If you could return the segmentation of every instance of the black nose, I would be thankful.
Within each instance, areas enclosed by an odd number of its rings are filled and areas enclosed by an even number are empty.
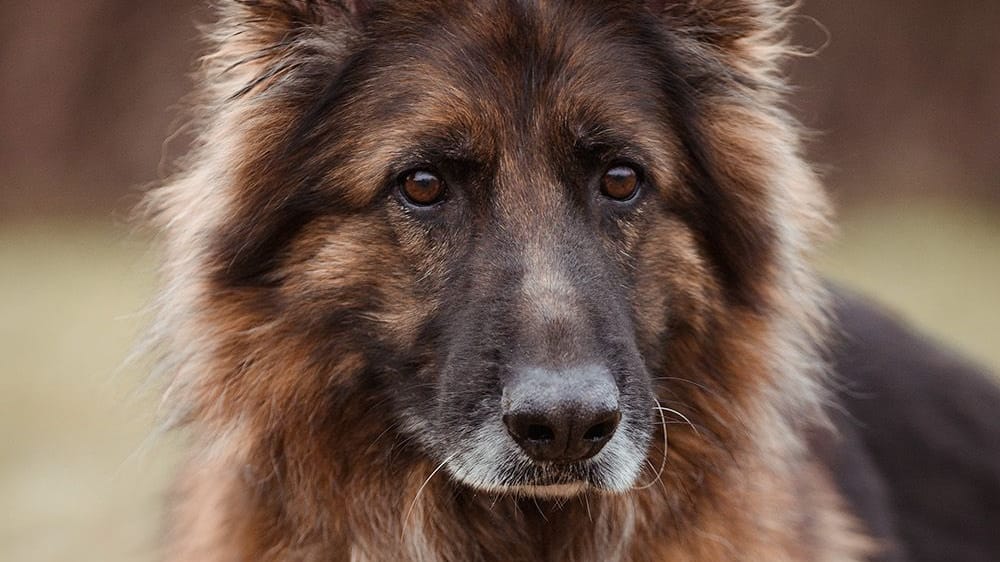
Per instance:
[[[587,366],[572,369],[556,370],[528,368],[517,371],[503,390],[503,420],[511,436],[530,457],[539,461],[568,462],[584,460],[597,454],[614,435],[621,417],[617,387],[607,367]]]

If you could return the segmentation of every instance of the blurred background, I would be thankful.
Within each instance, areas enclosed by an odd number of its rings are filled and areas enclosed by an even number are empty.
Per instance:
[[[0,561],[127,561],[155,559],[160,513],[178,446],[152,434],[155,393],[144,391],[142,363],[122,367],[146,319],[142,311],[153,290],[155,252],[147,239],[131,231],[126,217],[144,187],[162,177],[172,157],[184,151],[186,137],[176,132],[182,116],[180,106],[199,47],[195,23],[210,19],[201,2],[190,0],[4,0],[0,5],[0,507]],[[942,2],[934,0],[805,0],[795,31],[799,41],[817,55],[794,61],[795,111],[817,134],[809,151],[822,166],[839,208],[840,236],[826,251],[820,265],[831,276],[870,293],[926,331],[995,370],[1000,370],[1000,32],[1000,2],[985,0]]]

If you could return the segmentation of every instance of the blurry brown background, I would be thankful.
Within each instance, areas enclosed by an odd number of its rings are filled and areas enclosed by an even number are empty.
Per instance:
[[[152,292],[155,255],[144,238],[128,233],[125,217],[144,186],[161,177],[171,156],[183,151],[185,135],[163,142],[182,123],[180,105],[199,46],[194,22],[209,19],[200,1],[6,0],[0,4],[0,490],[4,516],[0,521],[0,560],[153,560],[160,505],[176,448],[151,435],[152,393],[141,391],[142,365],[121,365],[144,320],[142,308]],[[829,274],[872,293],[924,329],[983,363],[1000,368],[1000,32],[1000,3],[995,0],[806,0],[795,27],[799,42],[819,54],[794,61],[795,111],[817,134],[810,153],[823,166],[841,210],[842,233],[820,264]]]

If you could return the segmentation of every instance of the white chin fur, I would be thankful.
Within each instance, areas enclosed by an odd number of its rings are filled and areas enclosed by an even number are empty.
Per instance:
[[[487,424],[477,430],[475,437],[467,441],[468,446],[451,457],[443,466],[444,471],[450,474],[453,479],[477,490],[488,493],[541,498],[570,498],[589,491],[612,494],[625,493],[632,489],[640,474],[645,452],[635,441],[627,438],[624,431],[620,431],[590,462],[602,466],[601,476],[591,483],[585,480],[547,485],[539,485],[510,483],[509,472],[512,467],[525,466],[529,461],[517,449],[502,426]]]

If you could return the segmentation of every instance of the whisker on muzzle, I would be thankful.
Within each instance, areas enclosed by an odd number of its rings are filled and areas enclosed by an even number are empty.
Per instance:
[[[686,424],[690,426],[695,433],[700,437],[701,435],[699,431],[695,425],[691,422],[689,418],[680,412],[674,409],[670,408],[664,407],[657,401],[657,406],[653,408],[661,412],[668,412],[673,414],[683,419]]]
[[[632,490],[644,490],[652,487],[655,483],[660,481],[666,466],[667,460],[669,442],[667,432],[667,424],[663,412],[669,410],[661,405],[658,399],[653,398],[657,405],[654,409],[658,412],[661,420],[661,425],[663,437],[663,448],[661,464],[655,475],[649,483],[641,486],[633,486]]]
[[[405,532],[409,518],[417,503],[422,493],[431,480],[445,465],[455,457],[457,453],[454,453],[443,460],[431,473],[418,489],[405,515],[401,529],[401,539],[405,533]]]

